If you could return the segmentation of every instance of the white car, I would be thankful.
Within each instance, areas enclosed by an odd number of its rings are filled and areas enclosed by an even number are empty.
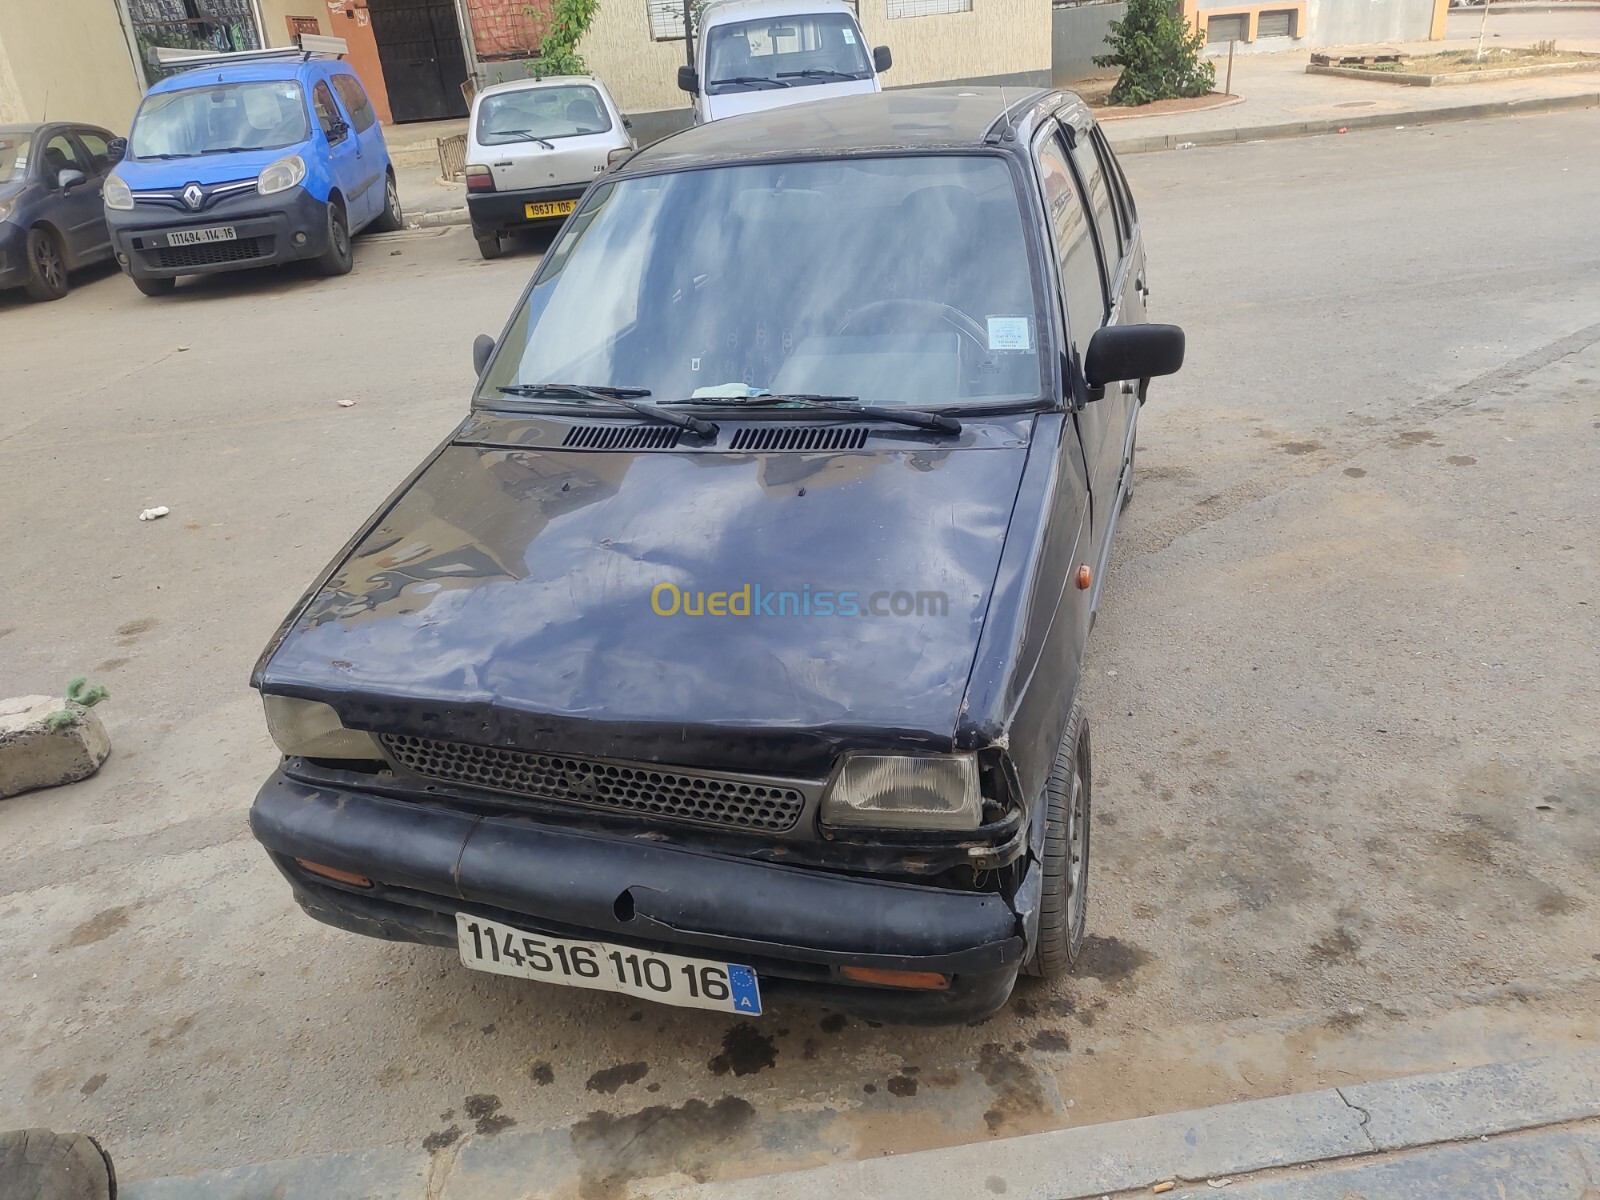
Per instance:
[[[601,81],[587,75],[513,81],[489,87],[476,94],[470,114],[465,172],[468,208],[475,238],[484,258],[496,258],[502,251],[502,238],[513,230],[561,221],[572,212],[583,193],[612,163],[626,157],[636,148],[627,122]]]
[[[702,13],[694,66],[679,67],[678,86],[692,97],[696,123],[833,97],[882,91],[879,75],[890,68],[893,59],[886,45],[868,49],[854,8],[842,0],[710,0]]]

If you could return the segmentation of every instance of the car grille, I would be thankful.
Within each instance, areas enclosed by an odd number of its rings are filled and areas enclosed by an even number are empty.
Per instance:
[[[793,829],[805,806],[805,795],[795,788],[769,782],[711,776],[641,764],[629,765],[386,733],[379,738],[396,764],[424,777],[549,801],[729,827],[776,832]]]
[[[242,238],[228,241],[159,248],[154,251],[158,267],[166,269],[175,269],[244,261],[271,256],[275,241],[271,236]]]

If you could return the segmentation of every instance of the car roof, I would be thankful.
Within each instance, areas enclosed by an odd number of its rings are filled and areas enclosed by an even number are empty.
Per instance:
[[[603,92],[607,91],[600,80],[590,75],[567,75],[536,78],[516,79],[489,86],[478,91],[477,98],[514,91],[528,90],[561,85],[581,84],[597,88]]]
[[[951,150],[1024,144],[1036,116],[1080,101],[1070,93],[1020,88],[950,86],[902,89],[814,101],[708,122],[668,137],[638,152],[617,169],[622,175],[774,157],[832,157],[888,150]]]
[[[349,68],[344,62],[325,60],[284,60],[215,65],[187,71],[161,79],[151,86],[148,94],[188,89],[210,83],[227,83],[299,80],[310,74],[341,67]]]
[[[777,18],[815,13],[846,13],[854,15],[854,8],[843,0],[710,0],[701,16],[701,25],[773,17]]]
[[[100,125],[86,121],[59,120],[46,122],[0,125],[0,135],[36,135],[43,129],[63,127],[74,129],[88,129],[103,132],[111,132]]]

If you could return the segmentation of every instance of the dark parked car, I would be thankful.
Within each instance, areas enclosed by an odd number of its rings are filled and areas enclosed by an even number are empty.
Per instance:
[[[57,300],[69,292],[69,271],[109,258],[113,251],[102,207],[101,189],[115,159],[110,148],[114,136],[105,129],[83,124],[53,123],[40,125],[0,126],[0,289],[21,286],[36,300]]]
[[[360,934],[456,947],[467,967],[691,1006],[758,1013],[765,993],[803,989],[826,1005],[911,1022],[965,1022],[1003,1005],[1019,972],[1054,976],[1077,957],[1085,928],[1091,783],[1089,729],[1078,698],[1080,668],[1121,504],[1129,494],[1136,420],[1149,378],[1181,366],[1182,331],[1148,323],[1142,234],[1126,180],[1083,104],[1069,93],[965,88],[910,90],[832,100],[714,122],[655,143],[593,186],[555,241],[499,340],[479,338],[473,409],[337,557],[272,639],[253,676],[283,760],[252,807],[252,827],[310,916]]]

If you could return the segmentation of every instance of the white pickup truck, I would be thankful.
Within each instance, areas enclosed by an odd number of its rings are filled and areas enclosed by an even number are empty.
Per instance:
[[[853,8],[842,0],[712,0],[701,14],[694,66],[679,67],[678,86],[691,95],[697,123],[831,97],[881,91],[880,74],[891,67],[891,53],[885,45],[869,50]]]

